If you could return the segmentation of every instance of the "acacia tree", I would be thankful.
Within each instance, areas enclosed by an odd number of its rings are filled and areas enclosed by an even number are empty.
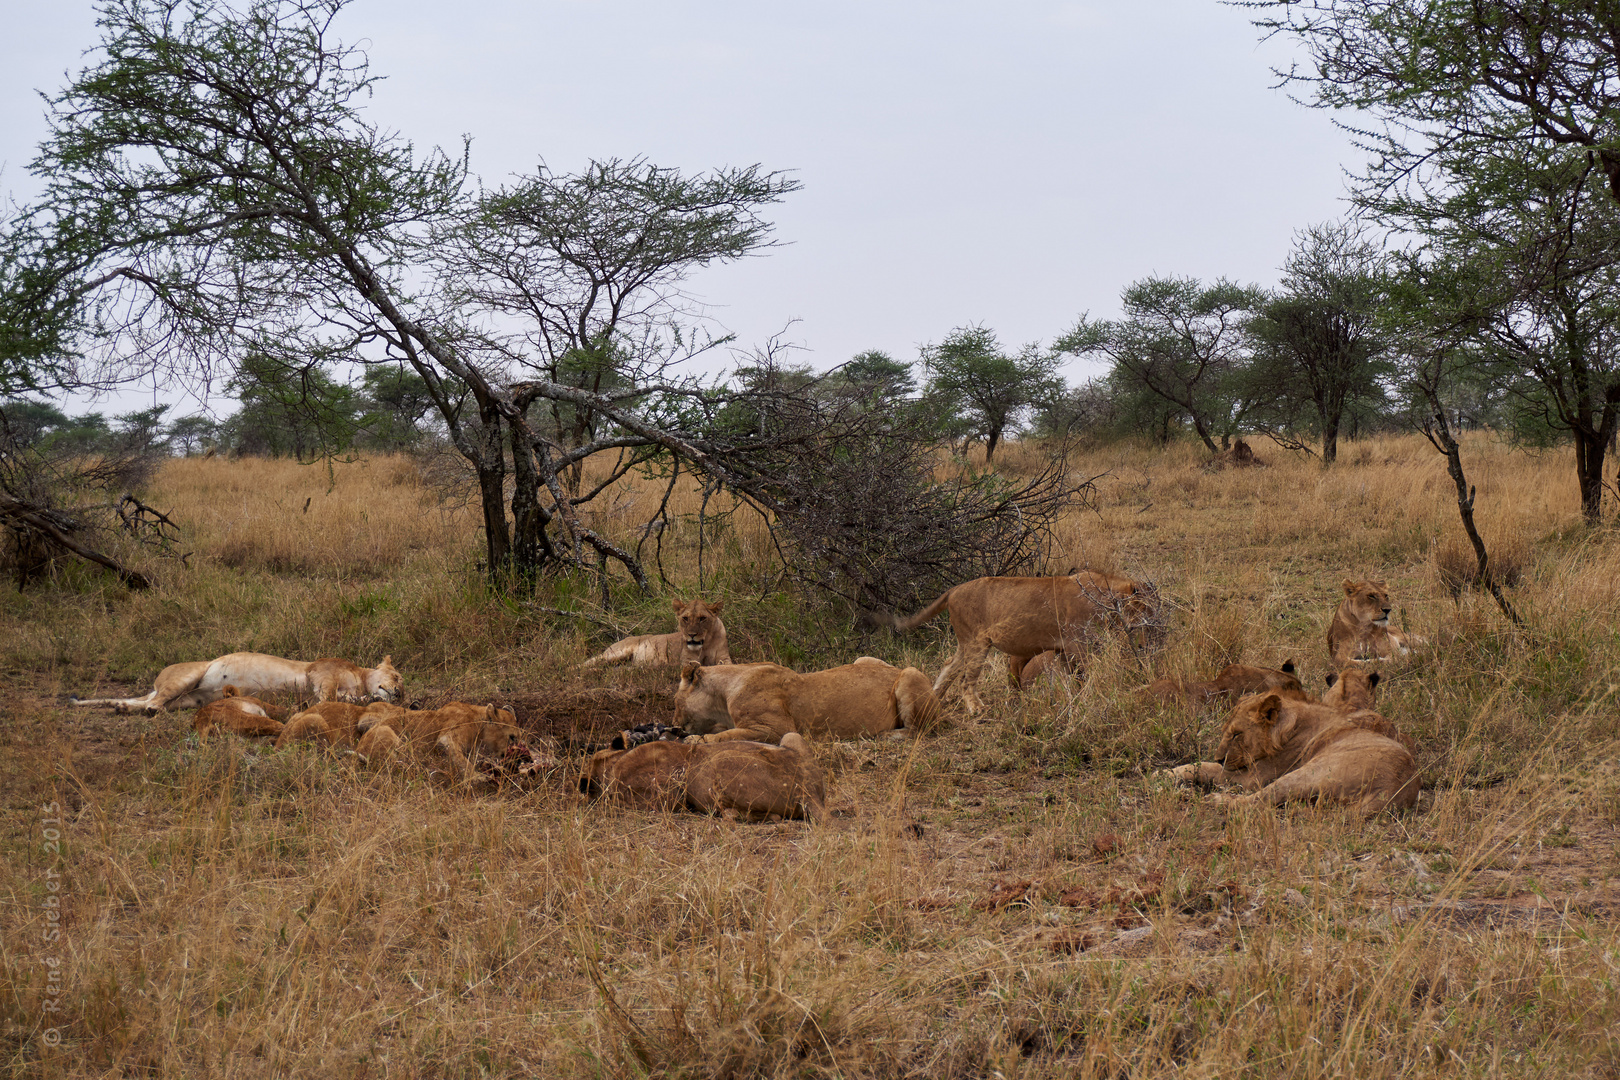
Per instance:
[[[1057,359],[1034,345],[1026,345],[1016,356],[1003,351],[993,331],[979,325],[953,329],[939,344],[923,346],[921,354],[929,395],[964,424],[970,438],[983,438],[986,448],[986,466],[991,464],[995,450],[1009,430],[1014,430],[1029,411],[1062,388],[1056,376]]]
[[[760,460],[802,466],[826,429],[738,434],[716,430],[716,416],[748,395],[682,380],[615,386],[549,371],[543,355],[529,370],[512,370],[516,359],[476,310],[460,310],[456,293],[431,288],[443,238],[507,205],[499,198],[473,206],[463,190],[467,159],[433,150],[419,156],[401,136],[366,123],[358,104],[376,85],[362,51],[333,40],[331,27],[345,0],[255,0],[239,11],[220,0],[102,0],[103,53],[50,103],[53,131],[30,168],[45,182],[45,194],[8,225],[0,252],[0,341],[7,370],[65,369],[80,382],[147,376],[207,380],[227,375],[252,355],[292,370],[333,361],[403,364],[419,376],[453,443],[479,480],[489,573],[498,580],[528,579],[542,565],[595,566],[606,590],[609,559],[647,586],[640,558],[587,526],[578,509],[640,460],[662,454],[673,478],[684,468],[753,502],[776,522],[791,523],[792,507]],[[627,453],[593,491],[565,491],[565,471],[596,453]],[[558,416],[588,416],[585,444],[563,447],[555,428],[531,422],[532,406],[555,402]],[[587,320],[569,357],[635,345]],[[512,453],[514,534],[504,503],[508,448]],[[767,178],[767,200],[792,188],[788,181]],[[758,234],[725,250],[758,247]],[[624,240],[605,224],[598,238]]]
[[[1253,383],[1271,393],[1304,396],[1315,412],[1324,466],[1336,461],[1337,442],[1347,408],[1358,400],[1383,400],[1382,383],[1393,371],[1385,356],[1387,345],[1377,334],[1380,309],[1386,291],[1381,248],[1351,223],[1331,223],[1308,228],[1297,235],[1295,246],[1284,265],[1279,291],[1264,302],[1249,328],[1256,342]]]
[[[1127,286],[1122,295],[1124,317],[1119,320],[1094,320],[1083,314],[1074,328],[1054,342],[1055,352],[1106,357],[1114,365],[1109,380],[1123,386],[1139,387],[1185,414],[1199,438],[1212,453],[1218,451],[1213,435],[1228,439],[1248,407],[1238,379],[1250,359],[1250,342],[1246,332],[1250,319],[1265,297],[1258,287],[1237,285],[1223,278],[1206,287],[1193,278],[1151,277]]]
[[[1372,125],[1343,124],[1368,155],[1367,189],[1386,188],[1428,170],[1525,144],[1590,150],[1616,198],[1620,196],[1620,24],[1610,0],[1241,0],[1238,5],[1262,12],[1255,24],[1269,33],[1295,37],[1308,49],[1310,67],[1279,72],[1284,81],[1308,88],[1313,105],[1372,117]]]

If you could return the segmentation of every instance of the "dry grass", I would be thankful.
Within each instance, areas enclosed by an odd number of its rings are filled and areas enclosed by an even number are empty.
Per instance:
[[[548,731],[607,725],[668,687],[659,674],[571,670],[614,632],[541,610],[586,605],[590,582],[557,581],[531,603],[487,596],[477,581],[477,524],[399,459],[312,469],[279,462],[184,461],[168,465],[147,496],[187,527],[190,565],[154,564],[163,586],[136,596],[69,568],[51,586],[0,600],[0,783],[6,792],[0,886],[0,1061],[11,1076],[734,1076],[855,1077],[1612,1075],[1619,1061],[1620,781],[1614,768],[1620,688],[1620,548],[1582,527],[1567,456],[1516,452],[1476,436],[1464,448],[1486,537],[1516,558],[1528,634],[1508,635],[1489,598],[1447,589],[1442,552],[1461,541],[1444,464],[1416,438],[1352,444],[1331,473],[1259,446],[1272,468],[1205,473],[1194,449],[1110,448],[1075,464],[1077,473],[1103,473],[1100,510],[1065,519],[1063,562],[1151,576],[1175,606],[1170,647],[1147,658],[1114,643],[1093,660],[1087,683],[1016,698],[991,671],[982,687],[991,715],[910,744],[821,746],[835,813],[826,825],[757,825],[587,807],[563,780],[523,796],[474,798],[302,752],[280,753],[226,739],[199,746],[180,717],[126,718],[66,710],[55,695],[145,684],[163,663],[250,648],[301,656],[395,657],[413,695],[507,695]],[[1310,686],[1327,672],[1322,636],[1345,576],[1387,579],[1401,624],[1441,643],[1416,663],[1386,672],[1381,708],[1418,739],[1427,787],[1417,814],[1362,823],[1328,809],[1239,812],[1159,784],[1152,770],[1208,751],[1217,720],[1192,709],[1143,713],[1131,693],[1154,673],[1202,675],[1229,661],[1297,662]],[[948,652],[944,622],[907,638],[854,636],[844,615],[780,590],[757,521],[718,528],[707,593],[724,599],[734,655],[817,667],[869,652],[937,671]],[[628,632],[668,629],[667,599],[623,596],[605,620]],[[666,569],[684,594],[695,587],[694,521],[681,520],[665,535]],[[630,537],[645,490],[603,510],[594,526]]]

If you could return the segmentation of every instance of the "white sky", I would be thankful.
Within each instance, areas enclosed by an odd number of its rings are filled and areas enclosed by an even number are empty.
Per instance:
[[[1152,272],[1273,284],[1296,229],[1343,214],[1343,165],[1358,162],[1327,114],[1300,107],[1270,85],[1293,47],[1281,40],[1262,44],[1243,11],[1208,0],[843,2],[803,4],[654,0],[356,0],[341,21],[343,39],[366,42],[375,73],[387,76],[370,107],[375,118],[418,144],[455,148],[471,134],[473,171],[495,184],[543,159],[555,170],[576,170],[593,157],[636,156],[688,170],[757,163],[792,171],[805,187],[773,212],[784,248],[694,277],[689,287],[746,347],[787,326],[804,362],[826,368],[871,347],[914,361],[918,347],[970,322],[991,326],[1007,346],[1050,341],[1084,313],[1115,315],[1122,287]],[[25,168],[46,128],[36,89],[56,90],[99,39],[92,6],[79,0],[12,1],[0,45],[0,189],[22,200],[33,190]],[[96,406],[114,413],[152,402],[151,389]]]

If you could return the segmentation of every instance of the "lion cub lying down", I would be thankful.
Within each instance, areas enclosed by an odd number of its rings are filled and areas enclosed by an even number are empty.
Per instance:
[[[1178,781],[1237,785],[1249,792],[1236,801],[1274,805],[1296,799],[1319,799],[1350,804],[1365,816],[1390,808],[1407,809],[1415,805],[1420,786],[1413,755],[1400,743],[1359,723],[1357,715],[1329,706],[1285,699],[1274,693],[1247,697],[1234,708],[1217,751],[1219,761],[1184,765],[1168,771]],[[1367,719],[1388,723],[1373,713]]]
[[[824,817],[825,779],[800,734],[789,732],[783,735],[779,746],[749,741],[710,743],[649,742],[628,750],[602,750],[587,760],[580,782],[580,791],[638,809],[659,810],[687,809],[741,819],[804,818],[816,823]]]
[[[404,707],[386,702],[376,702],[363,706],[346,702],[327,701],[316,704],[290,718],[282,730],[275,745],[278,749],[296,741],[317,741],[329,746],[353,750],[357,748],[361,732],[360,723],[365,717],[384,722],[407,711]]]
[[[687,663],[675,700],[674,724],[708,741],[747,740],[775,744],[787,733],[849,739],[908,734],[931,728],[938,719],[939,703],[925,675],[915,668],[898,669],[872,657],[862,657],[853,663],[824,671],[802,674],[772,663],[712,666]]]
[[[387,716],[369,713],[360,717],[354,728],[359,735],[357,752],[370,763],[377,765],[402,747],[420,756],[441,751],[462,781],[475,778],[476,770],[472,759],[480,755],[498,757],[523,741],[513,710],[455,702],[434,710],[403,711]]]
[[[221,699],[198,708],[192,719],[192,727],[199,737],[205,738],[217,730],[222,730],[244,737],[262,737],[279,736],[283,729],[280,718],[286,715],[286,710],[251,696],[243,695],[235,685],[225,685]]]

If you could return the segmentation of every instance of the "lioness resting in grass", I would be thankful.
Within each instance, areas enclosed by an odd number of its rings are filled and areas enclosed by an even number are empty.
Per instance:
[[[600,750],[587,761],[580,782],[580,791],[638,809],[659,810],[686,809],[744,819],[805,818],[815,823],[824,817],[825,779],[802,737],[794,731],[785,733],[779,746],[750,741],[707,743],[648,742],[629,750]]]
[[[1389,622],[1391,606],[1385,582],[1373,580],[1358,581],[1344,580],[1343,585],[1345,597],[1338,607],[1327,631],[1327,648],[1333,665],[1341,669],[1358,660],[1399,659],[1408,656],[1412,649],[1428,644],[1425,639],[1391,628]]]
[[[318,741],[326,745],[352,750],[357,748],[360,735],[359,724],[364,717],[384,722],[407,711],[404,707],[390,702],[376,702],[363,706],[348,702],[329,701],[319,703],[296,714],[287,721],[275,744],[278,749],[297,741]]]
[[[710,742],[744,740],[775,744],[787,733],[846,739],[908,734],[931,728],[938,720],[939,704],[924,674],[915,668],[899,669],[872,657],[863,657],[851,664],[819,672],[802,674],[772,663],[713,666],[686,664],[675,700],[674,724]]]
[[[360,735],[356,751],[369,763],[378,764],[403,747],[419,755],[442,751],[461,780],[470,780],[477,776],[473,758],[480,756],[498,757],[509,748],[521,744],[522,738],[513,710],[455,702],[433,710],[403,711],[387,717],[363,715],[355,726]]]
[[[192,719],[193,730],[203,739],[220,729],[245,737],[263,737],[278,736],[284,728],[279,718],[286,715],[286,710],[254,697],[242,695],[236,686],[228,685],[223,688],[221,699],[198,708]]]
[[[671,634],[634,636],[620,640],[601,653],[585,661],[581,667],[588,668],[627,662],[637,666],[680,666],[687,662],[711,665],[732,663],[727,644],[725,627],[720,618],[723,602],[708,604],[698,598],[689,604],[677,599],[671,602],[677,616],[679,629]]]
[[[1274,693],[1252,695],[1238,703],[1226,724],[1217,753],[1218,761],[1184,765],[1168,771],[1178,781],[1236,785],[1250,792],[1235,801],[1276,805],[1294,799],[1316,799],[1347,803],[1366,816],[1389,808],[1406,809],[1415,805],[1420,786],[1413,755],[1400,742],[1372,730],[1347,713],[1329,706],[1285,699]]]
[[[1220,696],[1229,699],[1272,690],[1283,696],[1303,700],[1309,699],[1295,673],[1295,666],[1290,658],[1278,669],[1238,664],[1228,665],[1210,681],[1161,678],[1139,691],[1141,697],[1166,702],[1185,700],[1204,703]]]
[[[170,665],[159,673],[152,691],[143,697],[124,699],[71,699],[71,704],[79,706],[111,705],[119,714],[143,710],[150,716],[163,709],[180,709],[205,705],[222,697],[225,685],[230,684],[249,694],[282,691],[311,696],[320,701],[335,699],[354,701],[372,700],[397,701],[402,694],[403,680],[387,655],[376,668],[364,668],[344,659],[324,658],[311,662],[294,661],[261,653],[239,652],[208,661],[186,662]]]
[[[898,631],[910,630],[948,609],[958,647],[933,684],[934,693],[943,700],[959,680],[966,707],[971,714],[984,706],[976,690],[989,649],[995,648],[1009,655],[1009,674],[1015,681],[1027,660],[1047,650],[1062,650],[1072,663],[1086,651],[1090,636],[1108,625],[1129,632],[1144,630],[1151,639],[1160,635],[1157,613],[1150,588],[1140,583],[1088,570],[1059,577],[983,577],[952,587],[924,609],[909,617],[866,613],[866,622],[888,625]]]

